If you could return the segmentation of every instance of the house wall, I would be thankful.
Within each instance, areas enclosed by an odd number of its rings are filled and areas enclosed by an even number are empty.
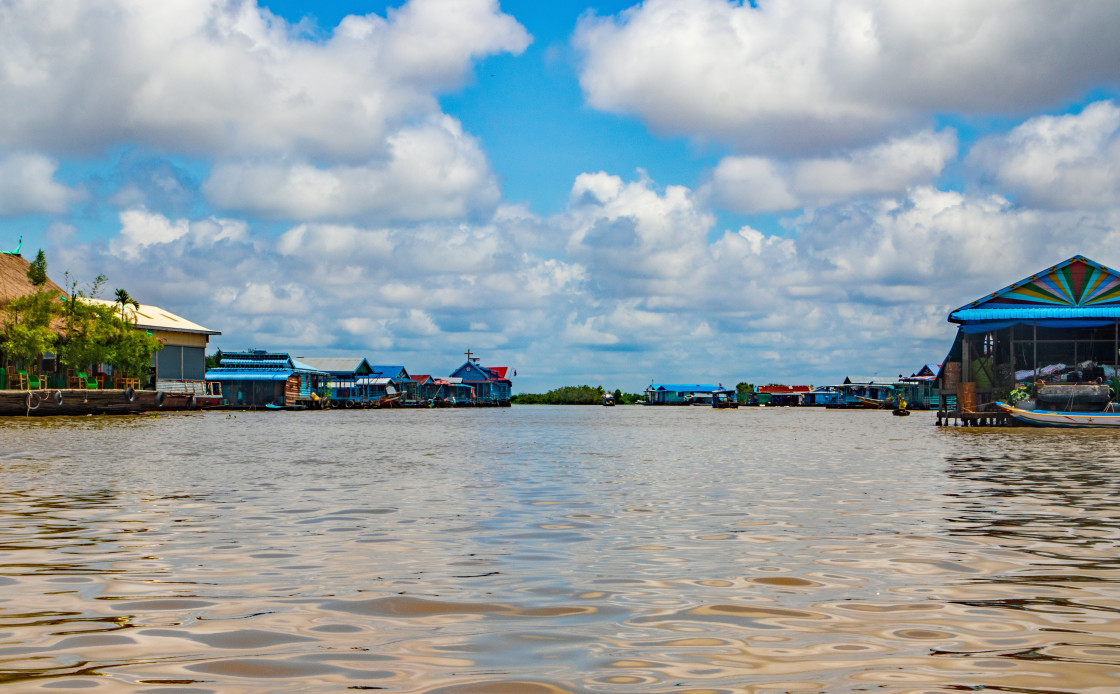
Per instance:
[[[200,334],[155,330],[151,333],[164,342],[164,348],[152,355],[152,365],[156,367],[159,378],[173,380],[205,380],[205,350],[210,336]]]

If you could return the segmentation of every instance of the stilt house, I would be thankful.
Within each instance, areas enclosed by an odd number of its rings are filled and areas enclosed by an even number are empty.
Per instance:
[[[1114,379],[1120,366],[1120,273],[1082,256],[1076,256],[952,311],[947,319],[959,326],[958,333],[938,375],[941,410],[948,410],[956,397],[955,411],[961,413],[983,411],[993,400],[1002,399],[1017,384],[1041,381],[1083,382]]]

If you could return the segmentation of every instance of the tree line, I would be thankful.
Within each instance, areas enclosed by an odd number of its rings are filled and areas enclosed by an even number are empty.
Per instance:
[[[555,389],[543,394],[520,394],[512,396],[511,402],[515,404],[583,405],[600,405],[606,392],[602,386],[579,385],[581,386],[568,386]],[[637,394],[623,393],[620,389],[616,389],[613,394],[617,404],[631,404],[642,400],[644,396]]]

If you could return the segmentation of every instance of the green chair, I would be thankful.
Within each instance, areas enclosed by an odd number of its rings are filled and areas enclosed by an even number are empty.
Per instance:
[[[26,377],[29,390],[38,390],[44,388],[40,375],[32,373],[27,373]]]
[[[80,388],[89,389],[97,389],[98,386],[96,378],[88,376],[83,372],[78,372],[79,386]]]

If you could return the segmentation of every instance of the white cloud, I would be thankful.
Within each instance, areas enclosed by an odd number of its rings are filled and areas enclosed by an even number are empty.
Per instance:
[[[463,133],[458,122],[445,116],[423,126],[405,128],[389,137],[387,160],[374,160],[364,165],[322,168],[303,163],[226,163],[216,166],[202,189],[210,202],[219,208],[256,215],[294,219],[352,219],[372,216],[383,221],[410,221],[471,216],[492,211],[500,197],[499,187],[476,141]]]
[[[58,163],[44,156],[36,154],[12,154],[0,159],[0,217],[15,217],[28,214],[65,212],[72,204],[84,196],[81,191],[64,186],[55,180]]]
[[[278,154],[357,164],[383,154],[389,138],[409,121],[439,113],[433,93],[462,85],[475,58],[501,52],[521,53],[530,39],[522,27],[498,9],[496,0],[414,0],[384,19],[375,15],[346,17],[327,40],[318,42],[305,37],[252,0],[167,0],[155,3],[136,0],[65,0],[53,3],[4,3],[0,16],[0,143],[55,152],[94,151],[122,142],[140,142],[160,149],[219,156]]]
[[[871,147],[849,151],[840,156],[782,161],[752,156],[730,156],[720,161],[699,193],[718,206],[741,212],[792,210],[800,207],[826,205],[849,198],[868,195],[898,195],[913,186],[933,183],[945,166],[957,154],[955,133],[925,131],[906,137],[895,138]]]
[[[1018,194],[1023,204],[1050,209],[1099,209],[1120,207],[1120,109],[1115,102],[1098,102],[1088,106],[1079,113],[1061,116],[1041,116],[1028,120],[1005,135],[991,137],[977,144],[969,155],[969,162],[1004,190]]]
[[[758,6],[724,0],[649,0],[613,17],[586,16],[580,23],[574,41],[585,57],[580,79],[589,103],[598,109],[635,115],[658,132],[726,141],[750,152],[824,154],[838,147],[857,146],[912,129],[932,112],[1019,114],[1077,97],[1104,81],[1117,82],[1120,47],[1112,36],[1120,18],[1120,5],[1106,0],[1078,3],[1076,12],[1054,12],[1051,3],[1029,0],[978,3],[971,0],[925,0],[900,3],[889,0],[823,0],[809,8],[797,3],[763,0]]]
[[[192,222],[186,219],[173,220],[161,214],[151,212],[142,207],[122,211],[119,215],[121,226],[120,234],[110,241],[109,247],[112,252],[131,260],[137,260],[145,249],[155,246],[167,246],[181,240],[189,241],[192,246],[208,248],[221,241],[243,241],[247,236],[248,226],[244,221],[212,217]],[[175,253],[182,254],[182,248],[176,248]]]

